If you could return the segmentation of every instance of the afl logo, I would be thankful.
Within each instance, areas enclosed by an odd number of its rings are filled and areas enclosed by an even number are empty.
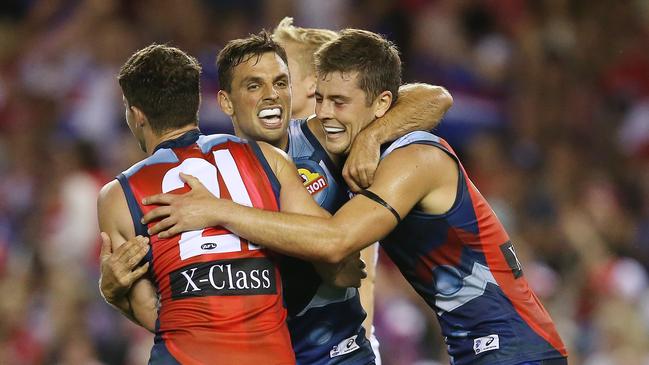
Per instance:
[[[299,168],[298,171],[308,192],[313,195],[319,192],[328,186],[327,182],[324,176],[316,172],[312,172],[305,168]]]
[[[215,243],[206,243],[201,245],[201,249],[206,250],[211,250],[216,248],[217,246],[217,244]]]

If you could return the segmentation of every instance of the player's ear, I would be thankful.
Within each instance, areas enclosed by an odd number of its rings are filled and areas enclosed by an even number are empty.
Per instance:
[[[392,93],[386,90],[377,96],[374,102],[374,113],[376,118],[382,117],[389,109],[392,103]]]
[[[307,94],[308,97],[315,97],[317,79],[316,79],[315,75],[311,74],[312,75],[307,76],[305,81],[308,85]]]
[[[142,128],[147,122],[148,124],[148,119],[144,113],[141,109],[135,106],[130,106],[131,112],[133,113],[135,124],[138,128]]]
[[[219,105],[221,109],[226,115],[231,116],[234,114],[234,111],[232,103],[229,95],[226,91],[222,90],[218,90],[220,91],[217,94],[217,100]]]

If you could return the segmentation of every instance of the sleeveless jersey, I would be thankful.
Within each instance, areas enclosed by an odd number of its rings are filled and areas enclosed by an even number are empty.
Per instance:
[[[150,237],[151,248],[146,259],[150,262],[150,272],[160,298],[160,304],[150,364],[272,364],[295,364],[286,323],[286,310],[282,301],[282,285],[275,257],[269,252],[221,228],[208,228],[201,230],[186,232],[168,239],[160,239],[156,234]],[[247,142],[231,135],[202,135],[196,130],[187,133],[177,139],[163,142],[151,156],[130,168],[118,177],[126,196],[137,234],[146,234],[146,228],[140,222],[141,217],[155,207],[140,205],[143,197],[165,192],[182,193],[188,191],[179,177],[180,171],[197,177],[213,195],[242,204],[277,212],[279,184],[255,142]]]
[[[310,263],[294,258],[286,257],[281,264],[282,277],[284,281],[285,295],[289,315],[288,324],[298,364],[307,365],[344,364],[348,365],[373,364],[375,357],[362,325],[366,315],[361,305],[358,290],[354,288],[341,289],[324,284]],[[333,213],[349,199],[346,186],[340,174],[322,146],[309,129],[305,120],[292,120],[289,124],[289,143],[288,152],[297,167],[307,189],[320,206]]]
[[[380,244],[412,286],[437,314],[452,362],[456,365],[511,365],[529,361],[566,357],[567,353],[550,317],[536,296],[529,287],[509,237],[485,199],[469,179],[454,151],[443,139],[426,132],[413,132],[393,142],[382,154],[382,159],[396,149],[413,144],[426,144],[443,150],[458,163],[459,179],[456,199],[451,209],[443,215],[433,215],[412,209],[402,221]]]

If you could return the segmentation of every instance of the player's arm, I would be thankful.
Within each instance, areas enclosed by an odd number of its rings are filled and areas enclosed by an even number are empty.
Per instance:
[[[302,180],[297,173],[297,169],[288,155],[284,152],[266,143],[260,142],[259,145],[271,168],[281,184],[280,197],[281,212],[299,214],[327,218],[331,217],[330,213],[318,205],[305,188]],[[338,263],[334,264],[316,261],[312,261],[313,266],[323,280],[331,285],[342,287],[359,287],[361,283],[361,278],[365,276],[364,269],[365,265],[360,259],[358,252],[354,252]],[[310,240],[307,236],[303,240]]]
[[[376,262],[378,254],[378,242],[365,248],[361,252],[361,259],[366,263],[366,278],[364,278],[359,289],[361,304],[367,315],[363,323],[368,337],[368,339],[372,332],[371,327],[372,329],[374,310],[374,286],[376,271]]]
[[[324,261],[337,264],[350,254],[366,247],[386,236],[397,224],[395,213],[403,217],[425,196],[431,195],[440,201],[434,204],[447,203],[448,195],[454,196],[457,186],[449,186],[449,176],[457,181],[457,168],[452,160],[441,150],[433,147],[420,145],[411,145],[395,151],[382,161],[377,171],[375,181],[370,190],[390,206],[392,210],[363,195],[357,195],[337,211],[333,217],[329,218],[272,212],[246,207],[227,200],[212,198],[209,220],[214,224],[220,225],[245,238],[279,252],[309,260]],[[152,227],[157,231],[167,231],[174,235],[179,231],[171,225]]]
[[[381,144],[394,140],[410,132],[419,130],[424,131],[430,130],[437,126],[446,112],[452,105],[453,101],[451,95],[443,87],[420,83],[403,85],[399,90],[399,97],[396,102],[383,117],[377,119],[358,134],[353,143],[348,157],[343,168],[343,176],[350,189],[355,192],[372,185],[374,174],[379,162],[379,150]]]
[[[181,179],[189,185],[191,190],[184,194],[159,194],[145,198],[142,202],[146,205],[160,205],[146,214],[143,218],[143,223],[147,224],[153,221],[159,221],[149,230],[149,234],[159,234],[159,238],[166,238],[185,231],[205,228],[220,225],[212,220],[215,198],[195,177],[180,173]],[[315,202],[305,188],[292,161],[284,152],[266,143],[258,142],[261,150],[281,185],[279,200],[281,211],[285,212],[308,215],[326,218],[331,215]],[[362,262],[356,257],[350,257],[350,259],[335,265],[315,262],[314,266],[324,281],[333,285],[345,287],[360,285],[360,278],[365,275],[361,266]],[[302,239],[309,240],[309,236]]]
[[[140,236],[135,237],[129,240],[113,251],[110,238],[105,232],[101,236],[102,242],[100,256],[100,273],[99,286],[102,297],[110,304],[114,306],[124,313],[130,313],[130,304],[127,297],[128,292],[136,280],[143,276],[147,271],[149,266],[148,262],[138,266],[138,264],[145,256],[149,249],[148,238]]]
[[[121,246],[129,240],[135,238],[134,228],[123,191],[117,180],[113,180],[101,189],[98,200],[98,212],[99,228],[103,232],[102,239],[112,246],[113,251],[118,252]],[[152,283],[146,278],[140,278],[133,283],[126,296],[111,298],[115,301],[111,304],[118,309],[128,318],[150,331],[154,333],[157,314],[158,297]]]

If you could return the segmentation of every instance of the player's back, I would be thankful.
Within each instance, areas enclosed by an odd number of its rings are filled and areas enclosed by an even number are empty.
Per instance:
[[[395,149],[414,144],[422,144],[441,149],[456,161],[459,171],[457,193],[454,204],[445,214],[433,215],[414,208],[380,244],[410,283],[437,314],[454,364],[461,365],[517,364],[527,361],[562,358],[567,353],[550,317],[528,285],[508,235],[488,203],[471,181],[451,147],[441,138],[425,132],[413,132],[392,143],[382,154],[383,159]]]
[[[201,230],[186,232],[168,239],[160,239],[156,234],[150,238],[151,249],[147,259],[151,264],[151,275],[160,297],[160,303],[155,342],[151,360],[152,364],[166,364],[175,361],[185,364],[291,364],[295,362],[286,325],[286,312],[282,300],[282,284],[273,254],[221,228],[209,228]],[[178,139],[163,142],[150,157],[135,165],[118,177],[127,197],[137,234],[146,234],[146,229],[138,220],[154,207],[140,205],[143,197],[161,193],[182,193],[188,190],[178,176],[180,172],[195,176],[215,196],[235,201],[240,204],[277,211],[279,184],[255,142],[248,142],[229,135],[202,136],[197,130],[185,134]]]

